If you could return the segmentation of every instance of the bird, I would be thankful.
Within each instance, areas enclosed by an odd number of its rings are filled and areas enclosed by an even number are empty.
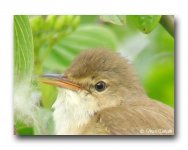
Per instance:
[[[58,87],[58,93],[57,98],[52,106],[53,110],[53,118],[55,126],[55,135],[174,135],[174,109],[171,107],[159,101],[148,97],[133,66],[129,61],[129,60],[119,54],[103,48],[99,48],[97,49],[89,49],[82,52],[76,57],[68,69],[61,74],[46,74],[41,77],[41,82]]]

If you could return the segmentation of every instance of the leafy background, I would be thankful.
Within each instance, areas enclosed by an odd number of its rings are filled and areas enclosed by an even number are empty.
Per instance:
[[[37,76],[48,73],[62,73],[70,64],[73,60],[81,51],[86,49],[103,47],[113,51],[121,53],[123,56],[127,57],[134,66],[146,91],[151,98],[156,99],[174,108],[174,49],[173,16],[147,15],[123,16],[49,16],[20,16],[16,15],[14,18],[14,100],[14,124],[15,134],[24,135],[40,135],[53,134],[53,120],[51,107],[55,100],[57,95],[57,90],[55,87],[44,84],[37,81]]]

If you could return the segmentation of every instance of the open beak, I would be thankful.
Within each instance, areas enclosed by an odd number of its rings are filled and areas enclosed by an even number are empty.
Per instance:
[[[65,77],[61,75],[57,74],[46,74],[48,75],[44,75],[39,78],[39,82],[40,81],[47,84],[54,85],[60,87],[65,88],[76,91],[80,90],[81,88],[79,85],[75,84],[70,81]]]

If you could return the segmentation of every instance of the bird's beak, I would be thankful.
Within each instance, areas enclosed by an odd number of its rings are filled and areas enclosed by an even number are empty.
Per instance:
[[[49,75],[44,75],[39,78],[39,82],[40,81],[47,84],[54,85],[60,87],[65,88],[76,91],[80,90],[81,88],[79,85],[75,84],[70,81],[65,77],[61,75],[57,74],[47,74]]]

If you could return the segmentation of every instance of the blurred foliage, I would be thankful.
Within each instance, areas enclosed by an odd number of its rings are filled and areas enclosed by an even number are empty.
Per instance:
[[[91,25],[84,25],[79,27],[75,32],[64,38],[59,43],[55,44],[51,51],[53,51],[44,64],[44,68],[47,70],[55,71],[57,72],[61,72],[65,70],[70,64],[75,57],[83,50],[91,48],[106,47],[110,49],[114,49],[117,48],[118,43],[116,38],[114,34],[108,29],[100,26],[89,24]]]
[[[131,60],[148,94],[151,98],[156,99],[173,107],[174,107],[174,38],[161,26],[160,21],[161,16],[154,15],[114,16],[96,16],[29,16],[34,42],[34,67],[33,76],[48,73],[63,73],[65,69],[69,66],[73,59],[82,51],[86,49],[103,47],[113,51],[117,51]],[[34,134],[53,134],[53,123],[51,113],[51,107],[57,96],[57,88],[41,83],[38,83],[37,90],[40,91],[40,109],[36,111],[37,117],[32,130],[28,130],[26,131]],[[18,34],[23,34],[20,30]],[[18,58],[15,54],[15,59],[19,59]],[[19,23],[23,23],[21,19]],[[32,63],[32,59],[28,60]],[[15,20],[15,26],[17,24]],[[21,45],[22,43],[17,44]]]
[[[41,108],[37,110],[36,115],[36,119],[34,121],[34,127],[33,125],[34,134],[39,135],[53,135],[54,127],[53,121],[52,112],[47,109],[43,108]]]
[[[174,107],[174,41],[173,37],[160,26],[158,26],[154,32],[148,37],[150,41],[137,56],[135,60],[134,61],[136,68],[136,69],[140,75],[141,79],[142,82],[149,96],[153,98],[161,101],[173,107]]]
[[[32,29],[34,38],[35,54],[35,74],[39,74],[43,73],[43,64],[46,60],[53,50],[54,44],[55,46],[57,42],[58,44],[61,40],[62,39],[67,36],[75,30],[79,24],[80,20],[80,17],[78,16],[31,16],[30,19]]]

